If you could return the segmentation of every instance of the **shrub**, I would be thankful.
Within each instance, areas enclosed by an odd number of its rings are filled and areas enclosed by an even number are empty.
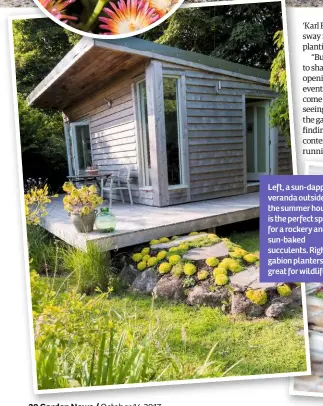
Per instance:
[[[229,270],[230,264],[232,260],[231,258],[225,258],[219,263],[218,267],[221,268],[228,270]]]
[[[181,257],[178,255],[173,255],[168,258],[170,264],[171,263],[173,265],[174,265],[178,264],[181,260]]]
[[[219,264],[219,260],[215,257],[211,257],[206,259],[206,264],[211,267],[215,267]]]
[[[171,271],[171,267],[172,267],[170,263],[166,262],[165,262],[161,264],[160,264],[158,269],[160,274],[166,274],[170,272]]]
[[[181,263],[177,263],[177,264],[173,266],[171,272],[174,277],[181,277],[184,272],[183,269],[183,265]]]
[[[141,254],[144,256],[149,254],[150,252],[150,248],[148,247],[146,247],[141,250]]]
[[[189,244],[185,243],[183,243],[179,245],[178,248],[178,249],[187,251],[188,249],[189,251]]]
[[[148,261],[151,257],[151,256],[147,254],[148,255],[144,255],[142,259],[143,261],[148,262]]]
[[[259,305],[263,305],[266,304],[268,298],[267,295],[266,291],[262,289],[255,289],[257,290],[248,289],[246,293],[246,297],[252,302]]]
[[[165,259],[167,255],[167,251],[163,251],[165,250],[161,251],[157,254],[157,258],[158,260],[162,260]]]
[[[115,285],[117,278],[113,273],[110,264],[110,258],[109,253],[100,251],[94,244],[89,244],[86,252],[81,251],[70,247],[64,252],[63,259],[63,265],[65,269],[74,272],[76,283],[77,281],[77,289],[80,293],[91,294],[98,288],[104,292]]]
[[[184,271],[185,275],[190,276],[195,274],[197,270],[196,266],[194,264],[187,262],[184,266]]]
[[[160,241],[156,239],[152,239],[154,240],[151,240],[149,244],[151,245],[155,245],[159,243]]]
[[[142,261],[143,257],[144,256],[140,253],[134,253],[132,256],[132,260],[137,263],[141,261]]]
[[[198,272],[197,275],[197,279],[201,281],[206,280],[209,276],[209,272],[205,270],[202,270]]]
[[[243,269],[243,268],[238,261],[237,261],[233,259],[229,262],[228,261],[228,266],[230,271],[234,273],[238,273],[242,271]]]
[[[286,284],[284,284],[277,287],[277,292],[278,292],[280,296],[290,296],[292,292],[291,288]]]
[[[244,261],[248,263],[256,263],[254,262],[258,261],[258,257],[254,254],[250,254],[252,253],[248,254],[244,256],[243,257]]]
[[[137,265],[137,269],[140,271],[144,271],[147,267],[147,262],[143,260],[144,261],[139,262]]]
[[[183,287],[186,288],[194,287],[195,286],[195,282],[194,278],[190,277],[186,277],[183,282]]]
[[[90,214],[103,202],[103,198],[98,195],[95,185],[87,186],[82,186],[81,188],[77,188],[70,182],[64,182],[63,189],[66,193],[63,199],[64,209],[68,212],[73,214],[77,214],[81,216]]]
[[[246,255],[248,254],[247,251],[241,248],[236,248],[231,252],[229,253],[230,257],[234,259],[238,259],[242,258]]]
[[[215,281],[216,285],[220,285],[221,286],[226,285],[229,281],[229,280],[228,276],[223,274],[220,274],[215,276]]]
[[[40,225],[28,224],[27,227],[28,251],[31,262],[32,267],[37,270],[38,273],[44,273],[48,274],[60,272],[61,268],[61,255],[64,248],[65,244],[55,239],[44,229]]]
[[[156,265],[158,261],[157,257],[150,257],[148,261],[147,262],[148,267],[152,267]]]
[[[214,268],[213,273],[214,279],[219,275],[227,275],[227,270],[225,268],[217,267],[218,268]]]
[[[165,237],[163,237],[159,239],[160,244],[161,243],[165,243],[169,242],[169,238]]]

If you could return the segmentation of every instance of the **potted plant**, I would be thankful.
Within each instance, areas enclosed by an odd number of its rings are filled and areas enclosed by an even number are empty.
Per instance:
[[[64,205],[64,209],[68,212],[74,225],[78,232],[85,233],[92,231],[94,224],[96,216],[96,208],[103,202],[103,198],[102,198],[97,194],[97,190],[94,185],[88,186],[83,186],[80,188],[76,188],[71,182],[66,182],[63,186],[63,190],[67,193],[63,200]]]
[[[98,167],[94,165],[91,165],[87,167],[86,170],[86,174],[91,175],[98,175],[99,169],[98,171]]]

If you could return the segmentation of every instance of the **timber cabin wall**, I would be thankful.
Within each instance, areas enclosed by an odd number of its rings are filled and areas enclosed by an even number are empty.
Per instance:
[[[275,94],[268,86],[236,77],[211,73],[195,69],[186,69],[182,65],[162,64],[166,73],[169,69],[185,73],[187,125],[188,138],[190,191],[191,201],[198,201],[242,194],[246,193],[245,98],[250,97],[274,98]],[[139,189],[138,176],[138,152],[135,116],[135,107],[132,83],[145,74],[145,66],[140,66],[136,71],[122,77],[73,106],[65,112],[71,122],[88,120],[90,127],[93,164],[98,165],[100,170],[116,174],[119,168],[126,165],[131,168],[131,186],[134,203],[153,205],[152,191]],[[278,174],[291,173],[291,159],[290,149],[286,146],[285,139],[279,136],[278,145]],[[169,190],[169,205],[179,204],[187,201],[187,192],[182,189]],[[109,108],[105,100],[112,100],[112,106]],[[125,200],[129,201],[127,191],[124,191]],[[120,200],[119,192],[112,198]],[[219,81],[222,82],[219,90]]]
[[[152,193],[149,191],[139,191],[138,176],[137,139],[135,127],[135,119],[134,104],[132,88],[132,83],[135,77],[144,74],[145,66],[141,66],[136,71],[131,73],[131,75],[123,76],[111,84],[106,86],[75,105],[71,106],[65,113],[71,122],[80,121],[88,121],[90,126],[92,157],[93,164],[98,166],[100,171],[106,172],[110,172],[116,175],[120,167],[127,166],[131,167],[131,185],[132,195],[134,203],[152,205]],[[113,199],[117,200],[121,199],[120,192],[113,193]],[[129,196],[126,190],[124,192],[125,201],[129,201]],[[112,101],[112,106],[109,107],[107,101]]]
[[[191,201],[198,201],[247,193],[246,170],[245,97],[275,98],[275,94],[268,86],[236,77],[209,73],[200,70],[186,69],[185,75],[189,155],[190,189]],[[290,152],[282,147],[281,142],[279,149],[281,158],[279,162],[280,167],[288,171],[286,161]],[[172,204],[181,203],[173,198]]]
[[[287,142],[285,137],[283,134],[279,133],[278,138],[278,174],[281,175],[288,175],[293,173],[292,163],[291,148],[291,147],[287,145]]]

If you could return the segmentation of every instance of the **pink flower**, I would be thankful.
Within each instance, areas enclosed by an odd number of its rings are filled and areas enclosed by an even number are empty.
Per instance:
[[[63,14],[68,6],[76,1],[77,0],[39,0],[41,5],[55,17],[60,20],[63,20],[66,24],[67,20],[77,20],[77,17],[70,16]]]
[[[113,10],[106,8],[102,9],[109,17],[99,17],[99,20],[103,23],[99,27],[104,30],[103,34],[125,34],[131,32],[137,31],[150,25],[162,17],[154,9],[150,7],[148,1],[142,0],[127,0],[127,4],[124,0],[119,0],[117,7],[114,3],[110,3]]]
[[[148,0],[149,4],[149,6],[153,8],[162,16],[163,16],[169,12],[175,4],[177,4],[179,0]]]

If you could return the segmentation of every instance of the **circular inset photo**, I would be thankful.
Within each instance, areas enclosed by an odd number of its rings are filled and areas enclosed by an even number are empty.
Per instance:
[[[140,34],[156,26],[164,21],[174,13],[180,6],[184,0],[34,0],[35,4],[50,18],[62,26],[78,34],[88,36],[100,38],[107,36],[110,38],[124,38]]]

